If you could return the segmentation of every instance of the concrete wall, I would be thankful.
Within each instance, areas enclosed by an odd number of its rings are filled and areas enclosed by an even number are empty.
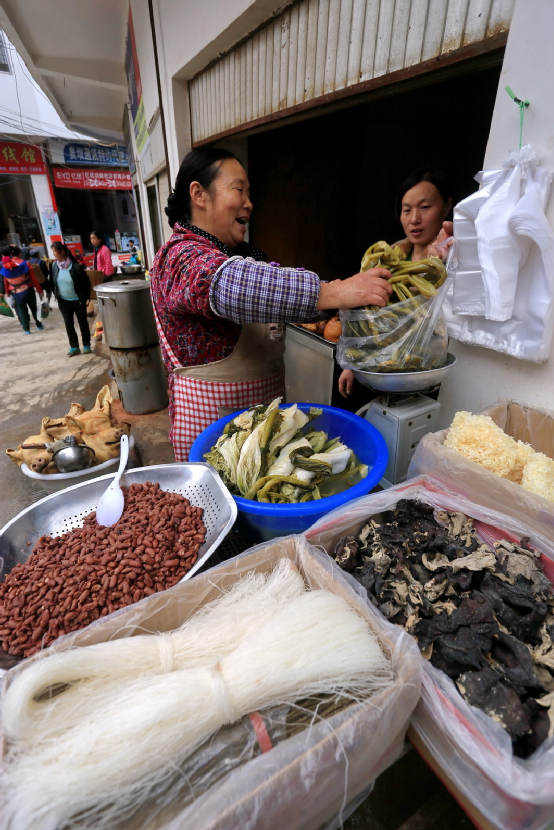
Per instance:
[[[162,89],[166,119],[171,183],[173,183],[181,160],[191,148],[188,90],[188,80],[210,62],[251,32],[288,3],[282,0],[193,0],[183,3],[176,0],[159,0],[155,7],[155,14]],[[147,4],[142,0],[132,0],[133,8],[141,6]]]
[[[512,148],[517,148],[519,139],[519,110],[503,88],[509,84],[518,96],[531,102],[525,113],[523,139],[525,144],[530,143],[537,150],[541,164],[554,170],[554,51],[552,47],[552,32],[554,28],[554,3],[550,0],[517,0],[507,45],[483,168],[497,168]],[[465,346],[453,341],[451,351],[458,357],[458,364],[444,384],[440,395],[442,427],[449,424],[455,412],[461,409],[477,412],[499,398],[517,399],[531,404],[554,409],[554,350],[549,360],[541,364],[518,360],[484,348]],[[554,186],[547,207],[547,219],[554,227]]]

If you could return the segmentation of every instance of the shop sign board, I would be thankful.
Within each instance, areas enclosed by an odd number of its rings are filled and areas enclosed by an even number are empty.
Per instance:
[[[129,172],[125,172],[108,170],[75,169],[53,168],[54,181],[55,187],[94,190],[132,190],[132,180]]]
[[[138,155],[141,155],[148,139],[148,133],[143,98],[138,57],[136,46],[131,8],[129,5],[128,30],[126,45],[125,68],[127,77],[129,98]]]
[[[108,147],[90,143],[73,141],[68,142],[62,139],[49,139],[48,147],[52,163],[60,163],[70,165],[93,165],[126,167],[128,163],[127,150],[123,145]]]
[[[51,237],[61,235],[61,230],[58,213],[52,207],[46,207],[41,210],[41,217],[43,225],[47,235]]]
[[[46,170],[40,149],[33,145],[16,142],[0,142],[0,174],[45,174]]]

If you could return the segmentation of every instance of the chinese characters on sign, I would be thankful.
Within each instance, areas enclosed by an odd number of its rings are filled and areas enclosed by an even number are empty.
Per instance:
[[[110,170],[73,169],[69,170],[61,168],[53,168],[54,180],[55,186],[63,188],[92,189],[109,189],[132,190],[132,180],[129,172],[118,172]]]
[[[66,163],[73,164],[77,163],[100,164],[110,164],[116,166],[127,166],[127,154],[125,148],[116,147],[112,148],[96,147],[89,145],[71,143],[64,146],[64,159]]]
[[[58,163],[72,165],[83,165],[112,166],[127,167],[128,161],[126,148],[122,145],[104,146],[81,142],[69,142],[59,139],[49,139],[48,146],[51,160],[53,164]]]
[[[46,173],[44,163],[40,149],[32,145],[13,142],[0,142],[0,174],[42,174]]]

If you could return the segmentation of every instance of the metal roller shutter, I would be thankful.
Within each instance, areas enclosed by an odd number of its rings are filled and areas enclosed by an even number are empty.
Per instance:
[[[480,48],[483,52],[504,45],[516,0],[299,0],[193,79],[189,85],[193,144],[197,144],[309,108],[332,98],[364,91],[369,87],[382,84],[385,77],[402,79],[410,69],[413,74],[434,69],[441,60],[454,60],[456,51],[466,54]]]

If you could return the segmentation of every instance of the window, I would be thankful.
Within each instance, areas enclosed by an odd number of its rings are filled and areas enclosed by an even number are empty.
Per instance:
[[[124,196],[121,200],[121,202],[122,212],[124,216],[128,216],[129,212],[127,199]]]
[[[0,72],[11,73],[11,66],[10,64],[8,47],[6,43],[4,34],[2,30],[0,30]]]

